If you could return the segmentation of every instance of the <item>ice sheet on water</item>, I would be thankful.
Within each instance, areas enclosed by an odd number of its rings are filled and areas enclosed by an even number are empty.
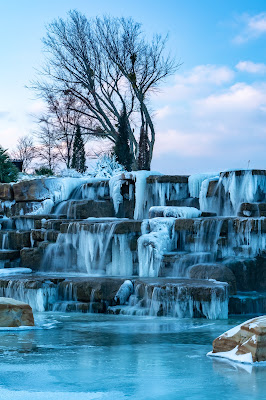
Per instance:
[[[54,399],[61,400],[118,400],[126,398],[122,392],[112,391],[114,392],[90,392],[92,393],[84,392],[64,392],[58,391],[54,392],[44,391],[40,392],[38,391],[16,391],[4,389],[0,389],[0,396],[2,396],[2,399],[9,400],[56,400]]]

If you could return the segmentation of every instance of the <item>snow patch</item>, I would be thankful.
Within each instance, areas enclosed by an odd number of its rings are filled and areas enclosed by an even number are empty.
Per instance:
[[[222,352],[214,353],[212,351],[207,353],[207,356],[217,357],[226,358],[230,360],[239,362],[244,363],[253,363],[252,355],[251,353],[241,354],[236,354],[238,350],[238,346],[235,347],[235,348],[231,350],[226,352]]]

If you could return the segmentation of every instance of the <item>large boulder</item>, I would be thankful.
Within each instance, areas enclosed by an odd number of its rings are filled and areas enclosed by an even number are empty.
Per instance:
[[[27,304],[17,300],[10,298],[0,297],[0,327],[9,327],[30,326],[34,326],[34,319],[31,307]]]
[[[225,266],[221,264],[198,264],[193,266],[192,266],[189,272],[190,278],[195,279],[213,279],[220,282],[227,282],[229,285],[229,294],[236,294],[236,279],[233,272]]]
[[[249,362],[266,361],[266,316],[262,316],[247,321],[231,329],[220,336],[213,341],[213,351],[207,354],[213,356],[227,358],[233,360],[243,362]]]

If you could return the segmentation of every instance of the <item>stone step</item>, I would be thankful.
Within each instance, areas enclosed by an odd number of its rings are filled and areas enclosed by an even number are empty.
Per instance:
[[[5,249],[16,250],[20,250],[24,247],[30,247],[31,243],[30,236],[30,231],[24,231],[0,230],[0,248]]]
[[[60,232],[60,230],[61,224],[66,223],[79,222],[83,220],[79,219],[70,219],[64,218],[60,219],[54,218],[55,219],[51,219],[44,221],[39,225],[40,224],[35,224],[35,229],[39,229],[44,228],[42,229],[52,230]]]
[[[41,228],[44,220],[55,219],[62,219],[67,217],[63,215],[58,216],[53,214],[46,214],[44,215],[26,215],[11,217],[8,221],[7,219],[7,224],[9,229],[13,229],[21,231],[25,231],[30,230],[36,228],[38,229]]]
[[[240,292],[233,296],[230,296],[229,301],[229,314],[234,315],[257,315],[266,314],[266,293],[250,292]]]
[[[57,301],[53,306],[53,311],[58,312],[81,312],[85,313],[94,312],[93,304],[102,304],[100,303],[88,303],[76,301]]]
[[[243,232],[247,227],[250,232],[258,233],[266,233],[266,218],[262,218],[260,219],[256,218],[252,218],[244,217],[246,218],[238,217],[212,217],[208,218],[187,218],[189,219],[181,218],[177,218],[175,222],[175,231],[180,232],[186,231],[192,234],[196,234],[199,232],[200,226],[203,223],[208,231],[212,230],[213,232],[216,223],[220,229],[220,235],[225,237],[228,235],[228,231],[231,229],[236,233]]]
[[[10,260],[14,260],[19,258],[20,256],[20,251],[18,250],[0,250],[0,261]]]
[[[240,206],[239,213],[238,211],[238,216],[243,217],[265,217],[266,215],[266,203],[242,203]]]
[[[210,262],[213,258],[211,253],[207,252],[199,252],[191,253],[178,251],[176,252],[169,252],[164,254],[161,267],[160,269],[159,276],[164,277],[188,277],[188,271],[190,267],[196,264]]]
[[[190,197],[178,200],[165,200],[166,204],[166,206],[175,206],[182,207],[184,206],[189,207],[193,207],[199,209],[200,209],[199,200],[198,198],[188,198]]]
[[[132,220],[115,219],[110,218],[110,223],[115,223],[113,234],[120,234],[135,233],[140,234],[141,232],[141,227],[142,221]],[[94,231],[98,224],[106,224],[102,226],[103,230],[105,226],[107,231],[109,228],[108,220],[99,218],[100,219],[95,220],[93,219],[84,221],[84,220],[79,222],[79,223],[83,228],[86,231]],[[67,223],[62,223],[60,227],[60,232],[63,233],[67,233],[70,226],[71,222],[68,221]]]
[[[31,241],[34,247],[40,242],[46,241],[54,243],[56,241],[59,234],[59,231],[56,231],[52,229],[46,230],[48,229],[33,229],[31,232]],[[24,246],[27,247],[31,247],[29,246]]]

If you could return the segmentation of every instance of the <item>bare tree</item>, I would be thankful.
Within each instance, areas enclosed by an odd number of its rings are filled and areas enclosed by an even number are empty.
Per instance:
[[[98,38],[105,51],[106,55],[119,70],[127,81],[138,102],[138,107],[140,115],[140,139],[139,146],[145,139],[147,155],[138,154],[138,159],[145,158],[148,160],[144,164],[148,169],[150,166],[155,140],[155,129],[151,114],[148,107],[148,99],[151,92],[157,89],[160,82],[175,71],[179,67],[169,55],[164,56],[164,52],[167,39],[159,35],[155,35],[149,44],[143,37],[140,24],[133,21],[133,19],[103,17],[103,19],[97,18],[96,21]],[[143,163],[138,162],[140,168]],[[145,148],[145,146],[140,147]]]
[[[22,161],[22,172],[26,172],[30,166],[32,161],[36,156],[36,151],[35,147],[33,143],[33,139],[29,136],[24,136],[19,138],[16,147],[12,152],[12,157],[16,159],[18,159]]]
[[[53,171],[55,167],[56,163],[59,158],[59,154],[58,153],[56,137],[53,124],[48,115],[42,115],[38,121],[39,126],[37,131],[33,132],[38,141],[38,145],[36,145],[36,157],[44,162],[44,165],[48,167],[49,169]]]
[[[166,40],[157,35],[150,44],[142,33],[140,24],[136,23],[131,19],[105,17],[101,19],[88,20],[85,16],[76,11],[70,11],[68,20],[58,19],[49,25],[44,44],[48,55],[47,62],[42,73],[42,79],[33,85],[46,100],[50,94],[71,94],[76,100],[74,105],[70,107],[71,111],[78,112],[83,104],[81,128],[88,134],[102,138],[107,138],[115,144],[118,136],[118,128],[121,110],[126,110],[126,117],[129,133],[130,149],[133,156],[133,168],[136,170],[139,150],[139,133],[141,128],[147,138],[147,142],[149,146],[149,166],[151,161],[155,139],[155,129],[147,104],[148,94],[158,86],[161,80],[174,72],[177,66],[169,56],[163,57]]]
[[[77,98],[70,92],[66,91],[54,92],[46,88],[42,91],[47,105],[47,110],[45,114],[38,118],[39,129],[34,133],[43,148],[40,155],[44,159],[50,164],[55,162],[56,160],[64,162],[68,168],[70,168],[72,156],[73,146],[76,128],[82,118],[82,113],[84,108],[84,104],[77,105]]]

